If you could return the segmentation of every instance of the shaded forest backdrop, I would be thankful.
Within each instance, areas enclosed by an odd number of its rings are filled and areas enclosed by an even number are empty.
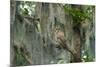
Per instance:
[[[18,65],[16,66],[22,65],[20,66],[27,65],[33,65],[52,64],[71,63],[80,62],[90,62],[95,61],[95,6],[93,5],[80,5],[70,4],[52,3],[47,3],[28,1],[15,1],[11,0],[11,14],[10,12],[11,18],[10,26],[11,28],[11,65]]]

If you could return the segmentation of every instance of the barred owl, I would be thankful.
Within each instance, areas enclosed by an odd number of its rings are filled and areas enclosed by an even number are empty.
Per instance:
[[[54,34],[55,34],[54,37],[55,35],[55,40],[59,45],[56,47],[63,48],[65,49],[66,47],[66,42],[65,35],[63,31],[61,31],[60,27],[55,27]]]
[[[54,31],[56,31],[53,33],[55,33],[54,37],[55,35],[55,41],[58,43],[57,48],[61,48],[60,49],[62,48],[68,51],[74,56],[75,52],[76,53],[74,49],[72,49],[67,43],[67,39],[66,41],[65,36],[64,32],[59,28],[61,27],[56,27]]]

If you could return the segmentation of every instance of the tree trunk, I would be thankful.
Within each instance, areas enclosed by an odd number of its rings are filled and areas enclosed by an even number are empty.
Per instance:
[[[11,0],[10,3],[11,3],[10,8],[11,6],[10,11],[10,17],[11,15],[10,20],[10,28],[11,32],[10,30],[11,35],[10,36],[12,40],[10,40],[10,45],[11,43],[10,48],[11,48],[10,51],[11,53],[10,58],[10,62],[11,66],[15,65],[15,54],[13,46],[13,26],[15,21],[15,17],[16,7],[16,2],[13,0]]]

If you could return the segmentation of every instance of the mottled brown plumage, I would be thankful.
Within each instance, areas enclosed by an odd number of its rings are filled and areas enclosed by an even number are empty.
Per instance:
[[[67,46],[69,45],[65,42],[68,40],[65,39],[65,35],[63,31],[59,29],[61,28],[57,27],[55,29],[55,38],[56,42],[60,45],[56,46],[59,48],[62,48],[68,51],[74,56],[75,52],[73,49],[72,50],[70,46]]]

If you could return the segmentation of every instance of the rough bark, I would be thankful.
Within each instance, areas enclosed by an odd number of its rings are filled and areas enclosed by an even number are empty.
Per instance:
[[[11,45],[10,46],[11,50],[10,48],[11,55],[10,56],[10,62],[12,67],[15,63],[14,59],[15,61],[15,54],[13,46],[13,32],[12,34],[13,30],[13,25],[15,21],[15,16],[16,8],[16,4],[14,0],[11,0],[10,3],[11,4],[10,7],[10,17],[11,15],[10,20],[10,26],[11,32],[10,30],[11,33],[10,38],[11,36],[12,40],[10,40]]]

